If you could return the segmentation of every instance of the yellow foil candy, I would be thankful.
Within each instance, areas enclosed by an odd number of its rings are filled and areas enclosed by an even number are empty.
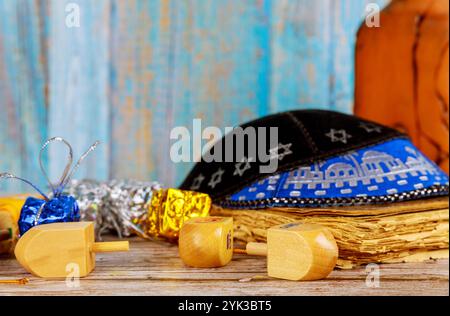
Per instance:
[[[211,199],[207,194],[195,192],[172,189],[161,189],[163,190],[154,191],[148,211],[147,216],[138,220],[137,223],[143,230],[147,236],[143,237],[162,237],[172,240],[178,239],[179,231],[184,222],[192,218],[199,217],[208,217],[211,206]]]
[[[16,196],[18,197],[10,197],[0,198],[0,254],[7,254],[13,251],[18,235],[18,228],[17,224],[20,214],[21,209],[25,201],[24,197]],[[12,238],[9,236],[6,235],[12,235]]]

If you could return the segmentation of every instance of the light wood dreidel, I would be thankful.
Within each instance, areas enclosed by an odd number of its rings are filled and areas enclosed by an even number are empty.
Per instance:
[[[193,267],[208,268],[224,266],[231,261],[233,254],[233,220],[231,217],[227,218],[219,217],[206,217],[204,218],[195,218],[185,222],[181,228],[179,238],[179,253],[181,258],[186,265]]]
[[[276,278],[291,280],[316,280],[326,278],[333,270],[336,264],[338,257],[338,247],[332,234],[324,226],[296,222],[277,226],[268,229],[267,234],[267,244],[261,243],[248,243],[246,247],[246,253],[252,255],[267,256],[267,268],[269,276]]]
[[[267,256],[267,265],[268,275],[275,278],[291,280],[316,280],[325,278],[332,272],[336,264],[338,256],[338,247],[332,234],[323,226],[298,222],[281,225],[270,228],[267,232],[267,244],[251,242],[247,244],[246,249],[233,249],[232,238],[233,240],[232,218],[211,217],[213,218],[200,218],[187,221],[180,230],[179,250],[180,256],[184,263],[193,267],[219,267],[228,264],[232,258],[232,253],[244,253],[250,255]]]
[[[87,276],[95,267],[95,253],[100,252],[106,252],[129,251],[129,241],[107,242],[95,242],[94,237],[94,222],[70,222],[68,223],[60,223],[46,224],[35,226],[26,232],[19,240],[15,249],[15,255],[20,264],[29,272],[36,276],[47,278],[64,278],[72,272],[73,267],[77,267],[79,272],[79,277]]]

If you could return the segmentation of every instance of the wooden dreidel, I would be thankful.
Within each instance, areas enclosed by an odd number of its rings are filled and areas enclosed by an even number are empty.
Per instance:
[[[15,249],[15,255],[20,264],[29,272],[36,276],[47,278],[62,278],[67,276],[76,266],[79,273],[79,277],[87,276],[95,267],[95,253],[102,252],[129,251],[129,241],[107,242],[94,242],[94,222],[68,222],[66,223],[58,223],[46,224],[35,226],[27,231],[19,240]]]
[[[251,242],[247,244],[246,249],[232,249],[232,218],[213,217],[211,218],[194,219],[185,223],[180,231],[179,250],[181,258],[185,264],[195,267],[217,267],[226,265],[231,259],[233,253],[245,253],[249,255],[268,256],[267,263],[268,275],[272,277],[290,280],[316,280],[325,278],[331,273],[336,264],[338,256],[338,247],[332,234],[324,227],[318,225],[306,224],[298,222],[281,225],[270,228],[267,232],[267,244]]]
[[[192,267],[208,268],[219,267],[226,265],[231,261],[233,254],[233,220],[231,217],[227,218],[221,217],[206,217],[204,218],[193,218],[184,223],[180,230],[179,241],[179,255],[185,264]]]
[[[316,280],[326,278],[333,270],[336,264],[338,256],[338,247],[332,234],[325,227],[318,225],[297,222],[276,226],[267,230],[267,244],[261,243],[248,243],[246,247],[246,254],[255,255],[267,256],[267,267],[269,276],[276,278],[291,280]]]

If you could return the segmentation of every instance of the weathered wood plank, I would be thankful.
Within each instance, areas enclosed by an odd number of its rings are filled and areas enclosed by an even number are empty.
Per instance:
[[[45,280],[32,277],[27,285],[0,285],[0,295],[75,295],[79,294],[88,295],[203,295],[449,295],[448,277],[448,260],[411,264],[392,264],[380,265],[380,288],[366,287],[367,272],[364,267],[351,270],[336,270],[327,279],[313,282],[296,282],[271,279],[266,276],[266,264],[264,258],[241,255],[236,255],[233,261],[225,267],[213,269],[195,269],[184,266],[179,257],[176,245],[163,242],[151,242],[133,238],[129,254],[98,254],[96,270],[86,278],[80,280],[80,288],[68,288],[64,280]],[[29,277],[14,259],[0,259],[0,279]]]
[[[272,14],[272,41],[271,45],[272,59],[271,111],[275,112],[283,110],[305,108],[330,108],[330,67],[332,55],[330,50],[332,43],[332,34],[330,28],[331,19],[330,10],[330,1],[326,0],[311,1],[305,0],[292,1],[286,0],[273,1]]]
[[[74,145],[76,153],[82,151],[96,138],[104,143],[80,171],[79,177],[156,179],[170,186],[179,184],[192,164],[173,164],[169,158],[169,131],[176,126],[191,126],[193,118],[203,118],[203,125],[230,126],[270,113],[295,108],[318,107],[350,112],[353,101],[353,56],[354,34],[363,17],[366,1],[352,0],[285,1],[262,0],[242,1],[175,1],[167,0],[126,2],[115,0],[88,1],[82,0],[76,2],[80,10],[80,27],[67,28],[65,21],[71,11],[66,11],[68,0],[44,2],[22,0],[17,2],[1,1],[2,22],[0,32],[1,78],[1,110],[6,114],[0,118],[1,131],[2,170],[12,170],[43,184],[41,175],[36,170],[36,152],[46,136],[63,135]],[[55,179],[61,170],[65,155],[60,149],[53,147],[50,152],[50,173]],[[2,190],[17,191],[23,187],[11,181],[11,185],[0,184]],[[376,0],[381,5],[387,0]],[[47,112],[46,103],[51,104]],[[24,160],[15,159],[20,155]]]
[[[109,68],[110,64],[109,53],[110,0],[98,0],[94,2],[89,0],[71,1],[51,0],[51,15],[47,17],[50,25],[49,37],[50,105],[48,132],[49,136],[61,136],[70,142],[74,149],[76,160],[95,140],[100,140],[102,144],[90,158],[85,161],[75,176],[82,179],[87,177],[105,181],[109,176],[110,117],[109,96]],[[50,147],[49,171],[52,179],[58,179],[66,163],[66,151],[56,144]],[[76,16],[79,11],[79,25],[77,25]]]
[[[271,110],[276,111],[297,108],[318,108],[331,109],[351,113],[353,106],[354,74],[354,47],[356,33],[360,24],[365,18],[366,6],[369,2],[383,7],[388,1],[384,0],[372,1],[348,0],[332,1],[328,0],[310,1],[283,1],[273,1],[272,17],[272,87]]]
[[[377,5],[381,10],[390,0],[341,0],[339,1],[330,1],[331,26],[331,53],[332,55],[330,69],[330,106],[339,111],[349,113],[353,113],[354,85],[354,64],[355,52],[356,34],[359,27],[364,22],[368,12],[367,4]]]
[[[270,0],[254,1],[213,1],[192,0],[188,1],[172,1],[173,9],[176,13],[173,23],[174,42],[173,47],[174,52],[173,105],[173,126],[185,126],[192,130],[192,118],[201,118],[203,127],[216,126],[222,129],[227,126],[234,126],[254,118],[267,114],[270,95],[270,78],[271,74],[270,63]],[[176,176],[173,183],[180,183],[192,165],[179,163],[175,166]]]
[[[172,119],[170,96],[171,61],[171,20],[170,1],[166,0],[148,1],[123,1],[115,0],[112,7],[111,28],[111,76],[112,136],[111,177],[124,177],[145,180],[156,179],[160,181],[164,181],[171,178],[170,171],[168,127]]]
[[[290,283],[281,284],[277,281],[271,281],[239,282],[238,280],[217,282],[217,280],[201,281],[143,280],[129,279],[118,282],[83,280],[79,288],[68,288],[64,281],[40,281],[36,284],[23,286],[11,292],[2,287],[0,291],[2,295],[39,295],[88,295],[92,296],[105,295],[143,295],[196,296],[209,296],[214,295],[218,296],[235,295],[262,296],[281,295],[290,296],[299,295],[303,296],[310,295],[322,296],[326,295],[355,296],[360,295],[393,296],[397,295],[432,296],[438,295],[443,296],[448,295],[448,280],[423,282],[423,281],[414,281],[402,282],[386,280],[382,288],[368,288],[360,285],[365,283],[360,280],[355,281],[339,282],[322,281],[318,282],[305,282],[300,284]]]
[[[47,7],[47,3],[30,0],[8,1],[2,0],[0,4],[0,141],[0,172],[8,171],[23,177],[41,186],[46,185],[39,171],[38,154],[42,142],[47,136],[47,61],[47,48],[45,44]],[[18,192],[31,189],[19,182],[12,180],[0,180],[0,192]]]

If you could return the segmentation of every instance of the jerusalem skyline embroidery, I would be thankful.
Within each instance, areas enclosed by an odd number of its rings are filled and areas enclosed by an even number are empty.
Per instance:
[[[381,144],[362,149],[307,166],[303,166],[291,171],[272,176],[257,182],[232,196],[230,200],[243,201],[273,198],[320,198],[380,196],[412,191],[436,185],[448,185],[448,177],[439,168],[416,149],[407,139],[397,139]]]

